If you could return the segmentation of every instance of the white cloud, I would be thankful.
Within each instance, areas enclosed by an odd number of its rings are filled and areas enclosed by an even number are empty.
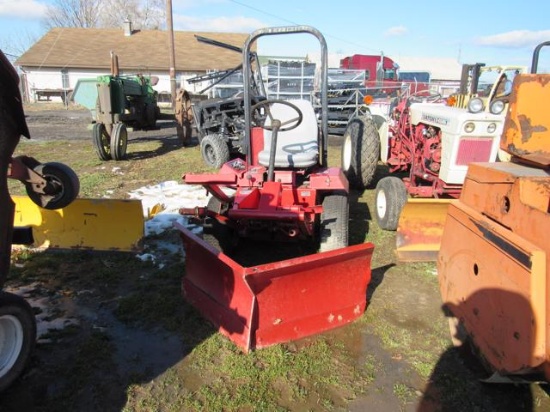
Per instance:
[[[29,20],[42,18],[45,14],[47,7],[44,3],[39,2],[35,0],[0,0],[0,16],[6,18],[14,18],[29,19]]]
[[[173,17],[174,23],[174,29],[179,30],[211,31],[218,32],[250,32],[262,27],[266,27],[266,24],[257,19],[245,17],[228,17],[206,18],[201,18],[177,15]]]
[[[408,32],[408,29],[404,26],[394,26],[392,27],[391,27],[387,30],[384,33],[385,36],[400,36]]]
[[[507,48],[515,48],[532,47],[550,38],[550,30],[535,31],[523,30],[516,30],[514,31],[476,38],[474,41],[476,45]]]

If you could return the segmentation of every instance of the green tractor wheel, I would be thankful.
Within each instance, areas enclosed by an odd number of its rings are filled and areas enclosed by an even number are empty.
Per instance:
[[[114,160],[122,160],[126,157],[128,135],[126,127],[124,123],[115,123],[113,127],[111,139],[110,146],[111,155]]]
[[[105,126],[103,123],[94,123],[92,133],[93,143],[94,147],[98,156],[100,160],[106,161],[111,159],[110,138]]]

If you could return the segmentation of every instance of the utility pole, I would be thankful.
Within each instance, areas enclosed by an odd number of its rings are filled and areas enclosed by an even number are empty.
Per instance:
[[[172,0],[167,0],[166,3],[167,27],[169,39],[170,61],[170,67],[169,74],[170,78],[171,94],[171,99],[172,109],[176,108],[175,107],[176,89],[176,80],[175,59],[175,55],[174,36],[173,27],[172,4]]]

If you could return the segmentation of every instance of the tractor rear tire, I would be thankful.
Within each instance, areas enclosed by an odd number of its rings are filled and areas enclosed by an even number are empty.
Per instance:
[[[322,204],[323,209],[320,220],[320,244],[319,251],[322,252],[343,248],[348,246],[348,236],[349,230],[348,226],[349,220],[349,202],[347,193],[339,190],[338,192],[330,193],[324,196]]]
[[[96,152],[100,160],[106,161],[111,160],[110,143],[110,137],[103,123],[94,123],[92,131],[93,144]]]
[[[230,157],[229,148],[226,142],[218,135],[211,134],[205,136],[201,141],[201,154],[205,162],[208,166],[216,169],[220,169],[224,163],[228,162]]]
[[[56,162],[50,162],[37,165],[33,170],[44,178],[48,182],[47,186],[52,187],[53,193],[38,193],[34,190],[33,185],[29,183],[25,186],[27,194],[32,201],[37,205],[45,209],[52,210],[60,209],[67,206],[75,200],[78,195],[80,188],[79,178],[73,170],[65,164]]]
[[[110,146],[111,150],[111,155],[114,160],[123,160],[126,156],[128,136],[126,125],[123,123],[115,123],[113,126]]]
[[[374,178],[380,154],[380,139],[376,125],[373,119],[368,117],[357,117],[350,121],[345,131],[341,162],[343,171],[353,189],[363,190],[371,184]]]
[[[147,104],[145,109],[147,128],[150,129],[154,129],[156,128],[157,118],[157,114],[158,108],[156,104],[150,103],[148,104]]]
[[[0,343],[0,393],[8,387],[19,377],[24,370],[29,360],[35,345],[36,337],[36,320],[32,309],[28,302],[16,295],[4,292],[0,292],[0,335],[3,339]]]
[[[394,231],[398,228],[399,217],[404,206],[407,201],[408,195],[405,185],[400,178],[393,176],[388,176],[380,180],[376,185],[375,204],[375,214],[378,225],[382,230]]]

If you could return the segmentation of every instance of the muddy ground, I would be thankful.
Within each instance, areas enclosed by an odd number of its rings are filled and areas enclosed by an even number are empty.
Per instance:
[[[544,386],[487,384],[480,381],[489,376],[467,348],[452,348],[443,315],[434,264],[408,265],[396,263],[393,251],[393,234],[387,234],[376,246],[372,277],[368,293],[369,306],[361,321],[325,334],[329,340],[344,346],[360,368],[367,364],[375,365],[369,385],[364,392],[345,403],[335,402],[332,406],[312,405],[296,407],[286,406],[288,410],[411,411],[550,411],[550,402]],[[12,280],[8,287],[23,287],[23,291],[37,308],[42,303],[56,309],[42,317],[45,327],[61,315],[75,324],[66,326],[74,333],[50,337],[38,343],[29,366],[22,378],[0,396],[0,411],[45,411],[68,410],[61,400],[72,380],[84,374],[99,381],[88,389],[82,388],[72,394],[74,411],[132,411],[138,406],[129,403],[130,391],[137,385],[148,383],[176,368],[186,369],[186,355],[193,349],[193,345],[183,341],[179,335],[161,328],[121,322],[117,299],[138,289],[134,278],[147,279],[147,268],[136,269],[131,262],[113,269],[108,254],[89,255],[78,254],[67,258],[61,283],[55,278],[49,282]],[[88,110],[28,110],[28,124],[35,141],[56,139],[71,140],[90,139]],[[412,365],[407,355],[417,345],[422,346],[423,328],[438,328],[446,344],[434,345],[427,371],[422,373]],[[108,270],[114,270],[118,279],[115,289],[107,282],[90,284],[83,276],[91,259],[99,260]],[[106,347],[99,342],[96,349],[89,338],[99,331],[109,335],[109,345],[116,354],[113,365],[101,352]],[[136,132],[131,138],[175,137],[174,124],[166,120],[158,132]],[[205,325],[195,333],[197,342],[217,332]],[[69,364],[79,352],[90,352],[87,364]],[[182,306],[174,316],[195,317],[186,306]],[[176,406],[166,404],[141,410],[178,410]],[[285,410],[274,405],[256,410]],[[171,281],[180,275],[176,272],[171,278],[169,274],[161,282]],[[330,143],[337,146],[342,139],[333,136]],[[408,331],[402,340],[396,335],[395,331]],[[390,326],[386,337],[383,331],[383,324]],[[168,238],[176,244],[178,239]],[[168,393],[175,389],[166,387]]]

